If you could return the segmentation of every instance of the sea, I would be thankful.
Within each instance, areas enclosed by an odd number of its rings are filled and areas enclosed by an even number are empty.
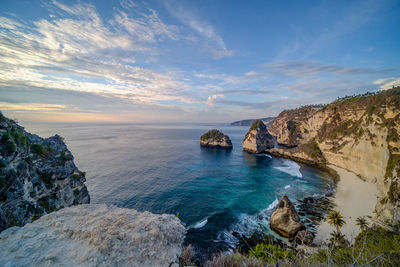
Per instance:
[[[279,199],[285,194],[295,203],[304,198],[322,195],[334,188],[334,181],[325,173],[311,167],[299,164],[291,160],[273,157],[265,154],[257,155],[248,153],[242,150],[241,144],[249,126],[231,126],[227,124],[73,124],[36,124],[23,124],[26,130],[44,137],[48,137],[57,134],[61,135],[74,156],[75,165],[82,171],[86,171],[87,185],[91,198],[91,203],[105,203],[117,206],[160,214],[165,213],[176,215],[185,224],[187,231],[185,243],[193,245],[197,253],[207,255],[220,250],[232,251],[239,241],[232,233],[248,236],[255,232],[272,233],[269,227],[269,219]],[[233,144],[233,149],[202,148],[199,144],[200,136],[210,129],[218,129],[229,136]]]

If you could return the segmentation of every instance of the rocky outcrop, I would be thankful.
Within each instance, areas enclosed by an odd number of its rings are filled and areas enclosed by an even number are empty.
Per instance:
[[[275,147],[274,146],[274,139],[269,133],[266,127],[262,121],[258,120],[254,121],[246,135],[242,143],[243,150],[253,153],[262,153],[266,151],[266,149]]]
[[[37,219],[43,215],[61,208],[84,203],[89,203],[90,198],[85,183],[85,173],[78,170],[73,161],[73,157],[61,137],[57,135],[46,139],[41,138],[36,135],[28,133],[14,121],[4,117],[0,112],[0,231],[12,226],[21,226]]]
[[[302,224],[293,204],[290,201],[286,195],[284,195],[277,205],[274,211],[271,216],[270,223],[270,228],[282,236],[290,238],[294,238],[299,231],[305,229],[304,225]]]
[[[177,263],[180,254],[185,233],[185,228],[177,217],[173,215],[156,215],[149,212],[139,212],[135,210],[115,207],[102,204],[89,204],[70,207],[48,214],[33,222],[22,227],[12,227],[0,233],[0,266],[168,266],[172,263]]]
[[[381,196],[376,205],[376,213],[379,219],[396,222],[400,220],[400,87],[374,94],[367,94],[342,98],[322,107],[309,106],[282,112],[272,124],[269,130],[277,139],[278,143],[290,148],[282,148],[278,150],[270,150],[271,154],[280,155],[298,160],[308,161],[320,164],[331,164],[353,172],[364,180],[376,184],[380,192]]]
[[[314,233],[311,232],[306,230],[302,230],[298,232],[295,237],[294,240],[296,244],[301,245],[311,246],[315,237]]]
[[[200,145],[206,147],[231,148],[232,148],[232,143],[228,136],[223,134],[223,133],[215,129],[212,129],[206,133],[201,136],[200,141]]]

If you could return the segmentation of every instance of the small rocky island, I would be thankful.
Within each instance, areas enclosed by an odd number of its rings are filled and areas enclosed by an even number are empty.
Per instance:
[[[200,141],[200,145],[204,147],[208,147],[225,148],[230,149],[233,147],[231,141],[228,136],[223,134],[223,133],[218,130],[214,129],[210,130],[201,136]]]
[[[274,147],[274,138],[269,133],[264,123],[260,120],[255,120],[252,124],[244,139],[242,144],[243,150],[253,153],[257,153],[257,154],[265,152],[266,149],[269,149]]]

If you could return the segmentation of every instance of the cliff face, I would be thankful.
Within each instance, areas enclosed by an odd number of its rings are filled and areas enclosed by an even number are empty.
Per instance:
[[[0,231],[12,226],[20,226],[37,219],[43,215],[61,208],[84,203],[89,203],[89,195],[85,184],[85,173],[78,170],[74,164],[73,157],[60,136],[57,135],[46,139],[41,138],[36,135],[27,132],[20,126],[12,120],[6,118],[0,113]]]
[[[180,254],[185,232],[185,228],[177,217],[170,215],[156,215],[149,212],[138,212],[134,210],[114,207],[103,204],[92,204],[88,205],[79,205],[63,209],[44,216],[34,222],[21,227],[12,227],[0,233],[0,266],[168,266],[172,263],[177,263]]]
[[[273,153],[302,158],[310,162],[332,164],[353,172],[362,179],[376,184],[381,192],[381,198],[376,205],[376,211],[379,218],[400,221],[400,104],[400,87],[388,91],[360,96],[343,98],[321,108],[307,107],[282,112],[273,123],[269,129],[271,133],[276,136],[278,143],[294,148],[288,149],[272,150]]]
[[[262,121],[258,120],[257,120],[253,122],[253,123],[245,137],[242,143],[243,150],[253,153],[261,153],[265,152],[266,149],[275,147],[274,146],[274,139],[269,133],[265,125]]]

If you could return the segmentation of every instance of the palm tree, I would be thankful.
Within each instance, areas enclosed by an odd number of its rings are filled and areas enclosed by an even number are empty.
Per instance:
[[[336,227],[336,232],[340,233],[340,227],[342,227],[345,223],[343,217],[340,212],[334,210],[330,212],[327,217],[328,221],[328,223]]]
[[[365,217],[358,217],[356,220],[356,226],[357,224],[360,228],[362,232],[363,231],[368,227],[368,223]]]
[[[331,238],[329,240],[331,245],[335,247],[345,248],[346,247],[350,244],[349,243],[345,238],[345,237],[342,233],[337,231],[332,231],[334,232],[330,233]]]

